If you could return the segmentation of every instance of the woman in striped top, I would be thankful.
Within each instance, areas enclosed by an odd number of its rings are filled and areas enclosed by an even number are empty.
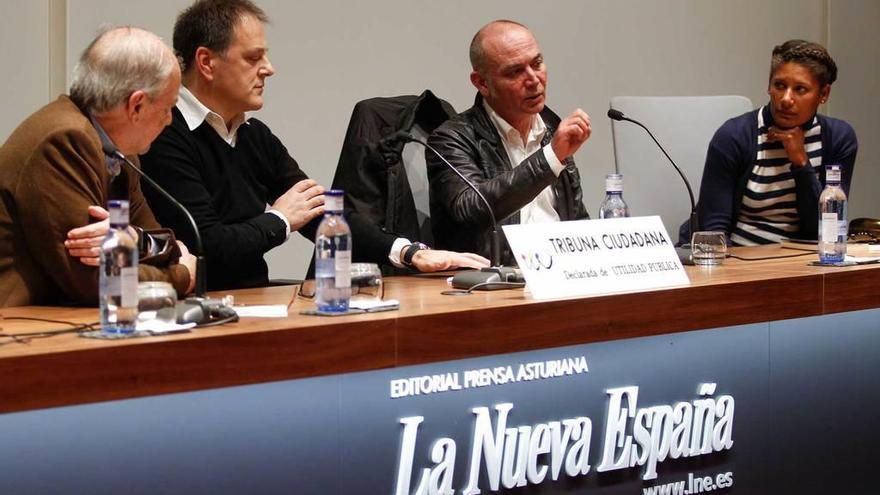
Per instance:
[[[842,168],[842,186],[848,195],[858,146],[855,133],[849,123],[816,113],[819,105],[827,102],[838,71],[836,65],[824,47],[815,43],[791,39],[773,50],[768,91],[770,102],[765,106],[729,120],[716,132],[709,146],[701,186],[698,210],[701,229],[725,231],[733,245],[753,245],[779,242],[785,238],[816,239],[818,222],[818,198],[825,184],[824,164],[840,164]]]

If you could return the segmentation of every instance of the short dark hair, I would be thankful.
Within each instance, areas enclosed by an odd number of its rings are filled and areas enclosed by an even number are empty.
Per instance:
[[[793,62],[802,65],[808,68],[823,88],[827,84],[833,84],[837,78],[837,68],[836,64],[828,52],[823,46],[816,43],[797,39],[793,39],[775,47],[772,53],[770,75],[770,79],[783,63]]]
[[[268,18],[264,11],[249,0],[199,0],[179,14],[174,26],[173,37],[173,47],[181,65],[181,70],[185,72],[191,66],[194,59],[196,50],[200,47],[205,47],[219,53],[224,53],[231,43],[235,27],[242,16],[249,15],[264,23],[268,23]]]

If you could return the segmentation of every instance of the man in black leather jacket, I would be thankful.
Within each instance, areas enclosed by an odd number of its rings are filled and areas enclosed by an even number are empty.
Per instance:
[[[471,43],[470,56],[473,69],[470,79],[479,92],[472,107],[441,125],[429,138],[429,144],[475,185],[489,203],[499,224],[535,223],[589,218],[582,200],[579,173],[571,157],[591,134],[590,117],[579,108],[563,119],[544,106],[547,76],[542,54],[532,34],[525,26],[511,21],[493,21],[480,29]],[[438,247],[490,256],[492,223],[483,201],[447,166],[428,149],[426,157],[431,188],[431,212],[435,242]],[[512,264],[514,260],[506,243],[502,243],[501,263]]]

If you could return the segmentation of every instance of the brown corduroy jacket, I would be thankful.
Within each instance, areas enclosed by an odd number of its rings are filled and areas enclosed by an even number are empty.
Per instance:
[[[110,178],[99,135],[86,115],[66,96],[61,96],[26,119],[10,136],[0,149],[0,307],[28,305],[96,305],[98,298],[98,270],[69,255],[63,244],[69,230],[89,223],[88,205],[107,205]],[[173,241],[168,244],[177,253],[169,257],[167,252],[160,257],[142,258],[139,267],[139,280],[158,280],[171,282],[182,295],[190,281],[188,269],[176,263],[179,252]],[[130,224],[147,230],[160,229],[142,194],[138,178],[129,172],[126,176],[130,203]]]

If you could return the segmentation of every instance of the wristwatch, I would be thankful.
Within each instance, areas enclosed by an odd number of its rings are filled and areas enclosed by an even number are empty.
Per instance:
[[[402,264],[408,267],[413,267],[412,261],[414,256],[418,251],[423,250],[428,250],[431,248],[423,243],[419,242],[415,242],[406,247],[402,251],[402,256],[401,260]]]

